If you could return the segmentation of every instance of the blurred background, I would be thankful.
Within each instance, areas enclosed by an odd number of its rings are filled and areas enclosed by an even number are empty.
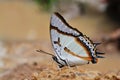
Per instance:
[[[51,14],[53,14],[53,12],[58,12],[63,15],[69,24],[75,28],[76,28],[95,42],[99,42],[103,43],[99,46],[98,45],[98,50],[106,53],[105,56],[107,58],[101,59],[99,60],[98,64],[93,65],[89,65],[83,66],[86,68],[96,70],[104,71],[115,70],[119,70],[120,68],[120,62],[119,64],[120,58],[120,1],[118,0],[0,0],[0,74],[4,73],[4,72],[13,68],[20,64],[27,63],[38,62],[42,64],[48,64],[47,61],[51,60],[52,61],[50,56],[49,56],[42,54],[36,52],[37,49],[41,49],[54,54],[51,46],[49,30],[50,20]],[[45,59],[46,63],[42,63]]]

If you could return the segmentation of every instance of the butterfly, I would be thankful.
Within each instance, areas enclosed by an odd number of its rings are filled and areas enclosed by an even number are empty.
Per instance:
[[[75,66],[79,65],[88,64],[90,62],[92,62],[94,64],[98,62],[98,58],[104,58],[103,56],[99,56],[99,54],[103,54],[105,53],[97,52],[96,49],[97,51],[96,46],[100,44],[101,43],[93,43],[93,41],[88,38],[90,37],[88,37],[81,32],[75,28],[71,27],[66,21],[59,13],[55,12],[51,17],[50,24],[50,36],[52,44],[55,54],[56,55],[51,54],[41,50],[38,50],[36,51],[41,52],[51,55],[54,61],[56,61],[58,64],[59,68],[61,68],[65,66]]]

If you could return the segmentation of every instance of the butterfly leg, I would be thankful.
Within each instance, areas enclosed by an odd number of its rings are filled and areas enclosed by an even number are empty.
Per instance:
[[[68,67],[70,67],[69,62],[68,64],[68,59],[66,59],[65,62]]]
[[[73,68],[71,68],[75,66],[71,66],[69,63],[68,59],[64,60],[66,61],[66,66],[67,64],[69,71],[68,69],[69,73],[72,73],[76,75],[76,73],[75,73]]]
[[[58,67],[61,68],[65,66],[59,62],[56,56],[51,57],[54,58],[52,59],[58,63]]]

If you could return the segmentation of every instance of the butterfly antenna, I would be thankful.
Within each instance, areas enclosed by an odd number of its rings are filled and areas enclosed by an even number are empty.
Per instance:
[[[37,52],[44,53],[49,55],[54,56],[53,54],[46,52],[42,50],[36,50]]]

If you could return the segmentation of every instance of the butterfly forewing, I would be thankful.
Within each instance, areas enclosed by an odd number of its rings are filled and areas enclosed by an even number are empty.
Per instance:
[[[75,36],[79,36],[82,35],[80,36],[84,35],[76,29],[74,28],[73,28],[68,24],[67,23],[62,16],[57,13],[54,13],[51,18],[51,20],[50,25],[53,26],[53,27],[58,29],[63,32],[67,34],[70,34]]]

